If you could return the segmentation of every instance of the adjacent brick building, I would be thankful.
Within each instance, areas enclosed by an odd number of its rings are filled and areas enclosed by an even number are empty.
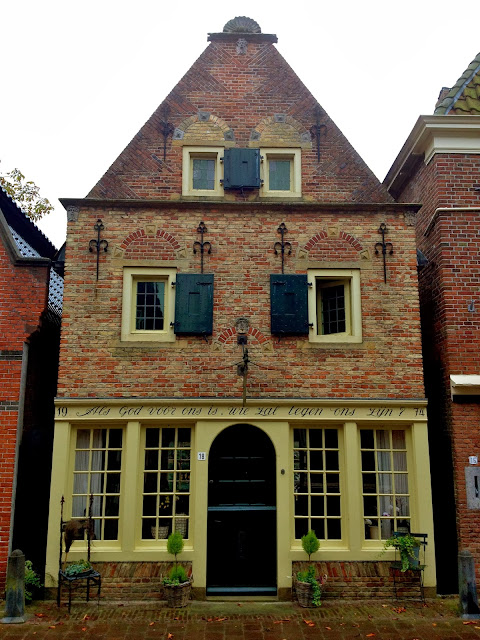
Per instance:
[[[480,198],[480,53],[451,89],[443,89],[433,115],[420,117],[384,181],[390,193],[400,202],[423,202],[417,217],[417,245],[423,255],[419,275],[426,391],[429,402],[429,420],[435,531],[439,567],[439,587],[446,592],[456,591],[456,548],[472,551],[478,571],[480,567],[480,545],[478,534],[480,523],[480,501],[478,497],[480,438],[480,376],[478,356],[480,343],[479,296],[480,280],[479,241]]]
[[[1,382],[0,403],[0,429],[2,437],[0,460],[0,587],[4,586],[8,552],[13,548],[20,547],[41,571],[45,558],[46,530],[47,525],[50,464],[53,435],[53,402],[56,391],[61,306],[62,278],[51,269],[58,251],[2,189],[0,189],[0,378]],[[15,500],[17,516],[14,532],[14,508]],[[32,499],[32,486],[35,487],[35,500]]]
[[[65,517],[88,515],[90,494],[95,528],[92,557],[104,576],[104,592],[110,597],[157,595],[166,561],[166,536],[175,528],[185,534],[184,560],[192,565],[197,596],[234,593],[290,595],[293,563],[305,559],[299,538],[313,527],[323,544],[317,556],[331,576],[330,594],[357,596],[391,592],[388,555],[379,560],[384,540],[394,530],[432,532],[428,448],[421,350],[414,221],[418,205],[396,204],[274,46],[277,36],[266,34],[249,18],[235,18],[219,33],[210,34],[208,47],[87,196],[63,201],[68,217],[64,307],[46,571],[54,576],[58,563],[58,538],[61,496],[65,496]],[[435,573],[431,554],[425,577],[427,586],[435,588]],[[68,558],[85,555],[84,542],[75,542]]]

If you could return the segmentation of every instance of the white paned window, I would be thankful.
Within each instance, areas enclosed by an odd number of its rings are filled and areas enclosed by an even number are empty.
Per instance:
[[[295,538],[299,539],[313,528],[318,538],[326,540],[339,540],[342,536],[341,503],[341,488],[339,450],[339,438],[337,429],[305,428],[296,428],[293,433],[294,441],[293,456],[294,518]]]
[[[118,540],[122,459],[123,431],[119,428],[108,428],[104,429],[77,429],[76,434],[72,502],[72,518],[83,518],[88,517],[90,496],[93,496],[92,509],[92,515],[94,522],[94,533],[97,540]]]

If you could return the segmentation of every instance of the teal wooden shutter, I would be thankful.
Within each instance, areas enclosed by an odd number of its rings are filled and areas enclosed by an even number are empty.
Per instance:
[[[292,274],[286,275],[282,274],[276,275],[271,274],[270,279],[271,301],[271,333],[275,335],[308,335],[309,331],[308,316],[308,283],[306,274]]]
[[[230,148],[224,150],[224,179],[223,183],[224,189],[246,189],[259,188],[261,183],[260,180],[260,150],[251,148]]]
[[[176,278],[175,293],[175,313],[174,332],[178,335],[211,335],[213,330],[213,292],[214,274],[177,274]]]

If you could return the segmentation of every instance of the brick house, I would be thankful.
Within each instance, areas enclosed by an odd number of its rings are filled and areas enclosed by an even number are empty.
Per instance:
[[[442,568],[439,572],[439,588],[444,592],[456,591],[456,547],[473,552],[478,573],[480,566],[480,542],[478,536],[480,521],[480,501],[478,496],[480,439],[478,426],[480,417],[480,374],[478,360],[480,341],[479,265],[480,167],[480,53],[451,89],[443,89],[433,115],[420,117],[383,182],[397,202],[423,202],[417,217],[417,245],[423,256],[423,265],[419,270],[419,276],[426,392],[429,402],[430,446],[436,546]]]
[[[53,437],[53,402],[56,392],[62,288],[62,278],[51,268],[57,258],[57,250],[0,187],[0,376],[2,387],[0,398],[0,426],[2,437],[2,453],[0,459],[1,494],[0,499],[0,590],[4,586],[8,553],[14,548],[21,548],[40,570],[44,565],[49,495],[50,465]],[[32,500],[32,486],[36,487],[35,500]]]
[[[209,34],[209,45],[85,199],[64,199],[68,217],[66,284],[57,404],[46,572],[54,576],[58,565],[58,529],[62,495],[66,517],[86,516],[91,494],[95,533],[91,557],[103,575],[106,597],[157,597],[168,562],[165,539],[174,527],[186,537],[183,560],[193,567],[195,597],[222,594],[290,595],[293,570],[305,558],[300,538],[312,527],[322,541],[315,559],[330,576],[328,595],[367,596],[391,591],[390,552],[379,561],[384,540],[395,530],[432,532],[426,408],[423,381],[414,225],[418,205],[396,204],[273,45],[278,39],[247,18],[235,18],[219,33]],[[435,588],[434,563],[427,557],[426,586]],[[68,559],[85,556],[85,542],[77,541]],[[90,237],[102,243],[99,253],[87,251]],[[381,238],[390,243],[382,256]]]

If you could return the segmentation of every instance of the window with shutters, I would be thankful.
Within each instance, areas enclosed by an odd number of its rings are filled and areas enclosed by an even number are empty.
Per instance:
[[[263,185],[261,191],[261,195],[267,197],[301,197],[301,149],[264,148],[260,150],[262,160],[261,169],[261,177],[263,180]]]
[[[308,312],[308,283],[306,274],[271,274],[270,278],[271,300],[271,333],[275,335],[309,335]]]
[[[213,331],[213,292],[214,278],[213,274],[187,273],[189,274],[177,274],[175,290],[175,311],[174,332],[179,335],[211,335]]]
[[[131,267],[124,268],[122,320],[122,341],[174,341],[175,337],[173,328],[174,316],[175,294],[173,285],[177,271],[173,269]]]
[[[308,270],[308,295],[309,323],[310,327],[309,338],[311,342],[349,342],[358,343],[362,341],[362,330],[360,284],[360,271],[353,269],[327,269],[323,270]]]
[[[232,189],[257,189],[261,186],[260,175],[260,150],[253,148],[232,148],[224,150],[224,179],[223,184],[225,190]]]
[[[188,196],[223,196],[223,165],[221,161],[224,153],[224,149],[220,147],[191,147],[185,146],[183,150],[182,194]]]

